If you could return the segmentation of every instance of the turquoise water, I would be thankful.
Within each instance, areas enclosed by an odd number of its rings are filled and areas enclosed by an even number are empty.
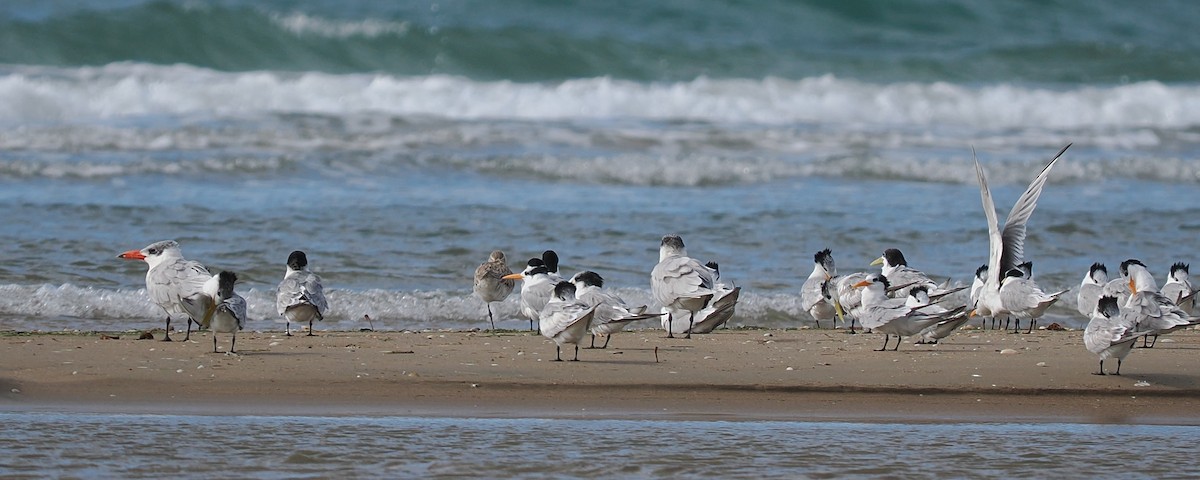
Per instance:
[[[935,276],[965,282],[986,259],[987,243],[971,156],[973,146],[989,173],[1000,209],[1008,207],[1032,175],[1063,144],[1075,142],[1051,176],[1024,249],[1046,290],[1074,287],[1092,263],[1139,258],[1162,279],[1170,263],[1192,261],[1200,208],[1200,7],[1191,2],[1075,1],[1001,4],[918,0],[833,4],[826,2],[511,2],[169,1],[105,0],[0,3],[0,243],[9,246],[0,265],[0,329],[128,329],[162,325],[144,292],[144,265],[114,259],[117,253],[174,237],[189,258],[238,273],[254,329],[277,329],[271,300],[289,251],[302,248],[325,281],[333,307],[324,327],[376,329],[484,327],[484,305],[470,296],[471,273],[493,248],[505,250],[514,268],[548,248],[559,251],[565,273],[595,269],[632,304],[650,303],[648,279],[662,234],[680,233],[694,256],[720,262],[724,279],[744,287],[734,324],[792,327],[809,321],[795,297],[816,251],[831,247],[843,272],[863,270],[888,247],[903,249],[911,265]],[[1079,325],[1071,294],[1048,312],[1049,321]],[[496,306],[503,328],[521,328],[515,296]]]
[[[667,477],[686,478],[876,478],[880,477],[1015,478],[1025,477],[1092,478],[1118,475],[1136,478],[1192,477],[1200,473],[1200,463],[1192,453],[1200,437],[1200,427],[1130,425],[946,423],[859,423],[776,421],[704,421],[360,417],[129,415],[95,415],[83,413],[0,413],[1,475],[10,478],[77,477],[160,478],[164,476],[246,478],[393,477],[551,478],[574,477],[625,478]]]

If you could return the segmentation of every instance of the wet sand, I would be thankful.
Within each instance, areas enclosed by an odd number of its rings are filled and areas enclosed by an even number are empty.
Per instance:
[[[720,330],[712,334],[670,340],[658,329],[618,333],[607,350],[580,350],[581,362],[554,362],[554,343],[531,332],[318,332],[318,336],[285,336],[280,332],[243,332],[238,338],[238,355],[213,354],[211,333],[193,333],[191,343],[137,340],[137,333],[4,333],[0,338],[0,408],[11,411],[50,410],[143,413],[357,415],[419,415],[501,417],[844,420],[1149,423],[1200,425],[1200,331],[1188,330],[1161,337],[1155,349],[1136,349],[1122,366],[1122,376],[1097,376],[1098,359],[1084,349],[1080,331],[1038,331],[1028,335],[966,329],[936,345],[901,344],[899,351],[877,352],[884,339],[878,334],[850,335],[841,330]],[[220,350],[228,349],[227,336],[221,335]]]

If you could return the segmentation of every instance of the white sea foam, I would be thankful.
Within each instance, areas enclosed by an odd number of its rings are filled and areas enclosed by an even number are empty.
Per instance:
[[[138,328],[162,327],[163,311],[149,302],[144,290],[111,290],[71,285],[10,285],[0,285],[0,330],[80,330],[115,331]],[[316,327],[343,330],[370,328],[382,330],[460,329],[488,328],[483,302],[466,291],[394,291],[378,289],[355,291],[335,289],[327,292],[332,312]],[[766,294],[743,292],[730,325],[781,328],[794,328],[813,323],[800,306],[798,295],[786,293]],[[284,328],[274,308],[274,290],[253,288],[238,292],[248,300],[249,328],[253,330],[274,330]],[[492,304],[498,327],[515,329],[528,328],[528,320],[519,314],[518,296],[514,294],[505,301]],[[648,289],[622,288],[617,291],[630,305],[649,305],[656,310]],[[1050,319],[1072,325],[1077,322],[1061,315],[1074,307],[1067,305],[1059,312],[1051,312]],[[637,328],[654,328],[654,322],[647,322]]]
[[[377,37],[385,35],[404,35],[410,27],[407,22],[391,22],[374,19],[358,20],[354,21],[329,19],[296,12],[287,14],[271,13],[270,18],[275,24],[297,35],[315,35],[332,38],[369,37]]]
[[[183,65],[163,66],[129,63],[84,68],[10,67],[0,73],[0,122],[15,124],[88,122],[143,116],[218,115],[252,115],[266,113],[300,113],[336,115],[377,112],[400,116],[427,116],[456,119],[589,120],[628,119],[707,122],[717,124],[836,124],[841,129],[875,130],[881,126],[967,128],[978,131],[1013,129],[1128,129],[1137,127],[1179,129],[1200,125],[1200,86],[1144,82],[1118,86],[1057,89],[1005,84],[972,86],[938,83],[873,84],[827,76],[796,80],[777,79],[739,80],[700,79],[674,83],[642,83],[606,78],[590,78],[551,83],[484,82],[449,76],[400,77],[391,75],[259,72],[226,73]]]

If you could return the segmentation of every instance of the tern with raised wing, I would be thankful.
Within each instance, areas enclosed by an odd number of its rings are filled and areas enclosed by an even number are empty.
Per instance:
[[[982,204],[988,225],[989,235],[989,250],[987,276],[971,315],[994,317],[1010,313],[1003,305],[1000,291],[1005,275],[1024,261],[1024,246],[1027,230],[1027,224],[1033,213],[1052,168],[1070,146],[1069,144],[1061,149],[1033,180],[1015,203],[1002,227],[998,220],[998,216],[984,170],[977,157],[974,159],[980,190]]]

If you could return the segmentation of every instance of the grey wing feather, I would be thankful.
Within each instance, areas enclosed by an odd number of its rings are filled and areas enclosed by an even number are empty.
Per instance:
[[[665,305],[679,298],[693,298],[713,294],[712,290],[715,280],[714,272],[690,257],[670,257],[657,264],[652,273],[655,281],[652,285],[656,299]]]
[[[317,311],[319,320],[327,311],[328,307],[319,276],[308,271],[300,271],[291,274],[284,278],[278,286],[277,299],[277,311],[281,316],[290,307],[303,304],[312,304]]]
[[[1001,269],[998,273],[1002,275],[1010,269],[1023,261],[1023,244],[1025,240],[1027,231],[1027,223],[1032,215],[1052,167],[1072,144],[1068,144],[1062,148],[1034,179],[1018,199],[1009,213],[1002,234],[1002,239],[1004,247],[1002,257],[999,263]]]
[[[147,279],[148,290],[154,302],[172,313],[185,313],[191,315],[194,320],[201,318],[188,312],[187,305],[183,304],[183,299],[192,299],[198,294],[202,294],[204,285],[212,276],[206,268],[198,262],[181,259],[170,263],[163,264],[148,272]]]
[[[237,319],[238,330],[243,329],[245,325],[247,316],[247,305],[245,299],[239,295],[235,293],[232,297],[225,300],[224,302],[217,306],[217,310],[227,312]]]

